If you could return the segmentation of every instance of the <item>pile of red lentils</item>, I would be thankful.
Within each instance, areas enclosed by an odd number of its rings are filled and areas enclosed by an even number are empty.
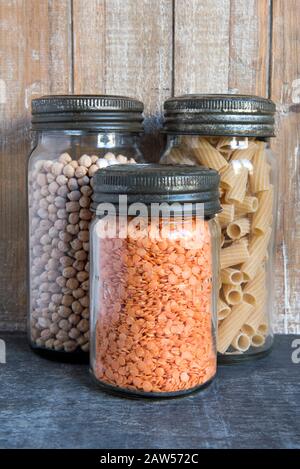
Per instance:
[[[94,372],[99,381],[120,388],[148,393],[171,393],[195,388],[207,382],[216,374],[216,356],[212,323],[212,278],[211,237],[207,222],[203,223],[201,241],[197,247],[192,249],[174,222],[167,238],[156,240],[149,236],[138,238],[128,235],[126,239],[100,239],[100,256],[99,260],[100,282],[99,302],[96,306],[97,317]],[[151,229],[149,222],[148,233]]]

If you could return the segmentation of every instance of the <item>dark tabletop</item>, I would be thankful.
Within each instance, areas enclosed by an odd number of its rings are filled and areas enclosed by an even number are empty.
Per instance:
[[[7,448],[150,448],[300,448],[300,365],[292,362],[292,343],[296,336],[276,336],[274,350],[268,357],[240,365],[220,366],[217,379],[207,389],[183,398],[156,401],[132,400],[112,396],[101,391],[92,383],[87,365],[80,365],[56,363],[36,355],[29,349],[25,336],[19,333],[0,333],[0,338],[6,342],[6,364],[0,364],[0,448]]]

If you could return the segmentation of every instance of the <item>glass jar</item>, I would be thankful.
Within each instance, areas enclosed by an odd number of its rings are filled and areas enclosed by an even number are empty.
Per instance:
[[[142,130],[142,119],[143,103],[130,98],[113,96],[68,96],[46,96],[32,101],[32,127],[37,133],[37,143],[29,159],[28,170],[29,236],[29,304],[28,327],[30,344],[35,350],[52,357],[70,360],[80,360],[88,357],[89,343],[89,226],[92,216],[90,205],[92,192],[91,179],[98,169],[112,165],[142,161],[142,156],[139,147],[140,134]]]
[[[154,397],[164,397],[180,395],[199,389],[211,382],[216,372],[216,351],[215,342],[218,268],[219,226],[214,216],[219,210],[218,186],[219,178],[217,171],[199,168],[150,165],[129,165],[111,167],[97,173],[94,179],[93,209],[97,211],[91,227],[91,371],[97,382],[107,390],[139,396]]]
[[[167,146],[160,163],[198,165],[202,165],[217,170],[220,175],[220,192],[222,211],[218,216],[222,232],[221,237],[220,273],[218,311],[218,354],[221,362],[237,362],[249,358],[262,356],[271,349],[273,341],[272,323],[274,274],[274,235],[276,223],[277,187],[276,161],[269,147],[269,138],[274,136],[274,122],[275,106],[273,102],[267,99],[251,96],[229,95],[188,95],[167,100],[165,104],[165,131],[168,136]]]

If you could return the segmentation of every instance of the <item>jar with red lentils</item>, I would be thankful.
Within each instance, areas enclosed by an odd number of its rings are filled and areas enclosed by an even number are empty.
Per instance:
[[[91,311],[91,372],[98,383],[106,390],[144,397],[170,397],[188,393],[202,388],[212,381],[216,373],[216,336],[219,252],[219,226],[214,216],[220,210],[218,189],[219,177],[217,171],[198,167],[143,164],[110,167],[96,173],[93,182],[93,201],[92,208],[96,214],[91,226],[91,289],[90,293]]]
[[[91,181],[95,172],[110,165],[128,163],[132,164],[142,160],[139,144],[143,118],[143,104],[135,99],[119,96],[58,95],[41,97],[32,101],[32,128],[36,133],[36,145],[30,156],[28,166],[29,262],[29,296],[28,333],[31,347],[41,354],[69,361],[88,360],[89,342],[89,229],[92,213],[90,209],[92,190]]]

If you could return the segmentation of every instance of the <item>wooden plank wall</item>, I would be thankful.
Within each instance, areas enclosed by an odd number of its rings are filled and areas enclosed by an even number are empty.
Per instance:
[[[297,153],[299,142],[300,80],[300,55],[299,44],[300,0],[0,0],[1,33],[0,77],[1,143],[0,176],[1,205],[0,254],[0,329],[24,329],[26,310],[26,284],[25,253],[26,249],[25,186],[26,157],[30,147],[30,99],[48,93],[114,93],[135,96],[144,101],[145,105],[147,135],[144,141],[144,149],[149,160],[157,159],[163,143],[159,133],[163,100],[172,95],[196,92],[226,92],[253,93],[271,97],[279,105],[280,129],[273,145],[280,163],[280,195],[276,266],[276,330],[282,332],[300,332],[299,294],[300,242],[299,161]]]

